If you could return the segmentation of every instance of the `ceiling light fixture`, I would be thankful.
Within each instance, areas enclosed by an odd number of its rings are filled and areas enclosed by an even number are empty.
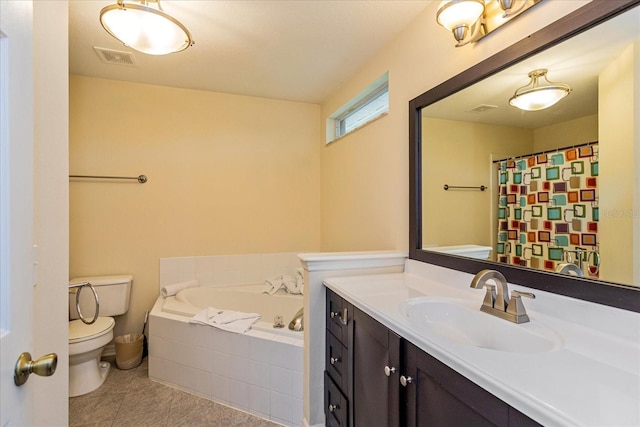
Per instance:
[[[107,32],[127,46],[146,54],[155,55],[162,55],[182,51],[194,44],[191,34],[185,26],[167,13],[163,11],[159,0],[139,0],[135,2],[126,2],[122,0],[117,0],[117,3],[104,7],[100,13],[100,22]],[[157,8],[152,7],[150,3],[155,3]]]
[[[462,46],[479,40],[483,37],[530,8],[542,0],[444,0],[439,4],[436,16],[437,23],[453,33],[454,37],[457,42],[456,47]]]
[[[528,75],[531,80],[527,85],[517,89],[514,94],[509,100],[509,104],[522,110],[529,111],[536,111],[548,108],[552,106],[571,93],[571,89],[567,84],[550,82],[546,76],[548,69],[538,69],[530,72]],[[544,78],[546,85],[540,85],[539,78]]]

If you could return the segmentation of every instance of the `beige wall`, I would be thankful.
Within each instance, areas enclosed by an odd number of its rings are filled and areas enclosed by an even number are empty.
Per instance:
[[[320,243],[320,149],[317,143],[321,137],[318,105],[138,84],[77,76],[70,76],[70,170],[72,174],[129,176],[148,175],[148,183],[70,180],[70,277],[129,273],[135,277],[129,313],[117,321],[116,334],[138,332],[141,328],[144,311],[150,309],[158,294],[159,257],[306,251],[318,251]]]
[[[389,114],[325,147],[323,137],[317,142],[322,145],[322,250],[368,250],[387,249],[408,250],[408,102],[418,95],[589,2],[578,0],[574,1],[544,1],[510,24],[475,44],[455,49],[452,35],[437,25],[434,19],[439,2],[430,2],[422,13],[390,43],[322,103],[322,121],[385,72],[389,71],[390,103]]]
[[[492,214],[497,196],[492,191],[494,179],[494,169],[488,167],[494,160],[531,153],[533,145],[533,132],[529,129],[481,124],[477,123],[425,118],[423,122],[423,188],[423,244],[441,246],[466,244],[491,245],[495,233],[491,233],[489,225],[493,223]],[[488,191],[468,190],[443,190],[444,183],[453,186],[482,186],[489,187]]]
[[[599,75],[599,94],[600,162],[599,193],[600,219],[599,223],[600,251],[602,256],[601,277],[615,282],[640,285],[637,263],[639,251],[640,217],[638,194],[639,173],[640,165],[638,152],[640,145],[640,130],[638,126],[638,116],[640,109],[640,43],[636,42],[628,48]]]
[[[553,125],[535,129],[533,133],[534,137],[534,148],[533,152],[539,152],[597,141],[598,139],[598,115],[595,114]]]

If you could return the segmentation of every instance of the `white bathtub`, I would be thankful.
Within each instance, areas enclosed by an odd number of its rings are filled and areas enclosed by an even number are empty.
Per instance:
[[[273,295],[262,293],[263,285],[250,285],[219,287],[195,287],[182,290],[174,297],[166,298],[163,302],[162,311],[168,313],[191,317],[206,307],[214,307],[219,309],[232,310],[253,313],[260,313],[261,319],[253,325],[252,329],[288,335],[293,337],[302,336],[301,332],[290,331],[287,327],[293,317],[303,306],[302,295],[293,295],[280,291]],[[281,316],[285,324],[283,329],[273,329],[274,320],[276,316]]]
[[[283,294],[270,295],[260,293],[263,285],[242,285],[225,287],[198,287],[184,290],[174,297],[157,299],[149,318],[149,377],[153,380],[164,383],[288,426],[300,426],[303,416],[303,333],[291,331],[287,328],[277,329],[272,327],[274,315],[282,315],[286,326],[293,316],[303,305],[302,296]],[[193,315],[207,306],[240,311],[261,313],[261,319],[246,334],[238,334],[203,325],[193,324],[188,322]]]

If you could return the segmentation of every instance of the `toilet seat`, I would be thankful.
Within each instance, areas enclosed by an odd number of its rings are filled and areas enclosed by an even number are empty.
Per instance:
[[[115,320],[111,317],[100,317],[92,324],[84,324],[81,319],[74,320],[69,322],[69,344],[77,343],[95,338],[108,333],[112,330],[115,325]]]

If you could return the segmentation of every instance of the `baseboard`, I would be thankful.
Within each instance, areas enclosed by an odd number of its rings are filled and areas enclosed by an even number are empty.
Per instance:
[[[302,427],[325,427],[325,424],[316,424],[312,426],[310,426],[306,418],[303,418],[302,423]]]

